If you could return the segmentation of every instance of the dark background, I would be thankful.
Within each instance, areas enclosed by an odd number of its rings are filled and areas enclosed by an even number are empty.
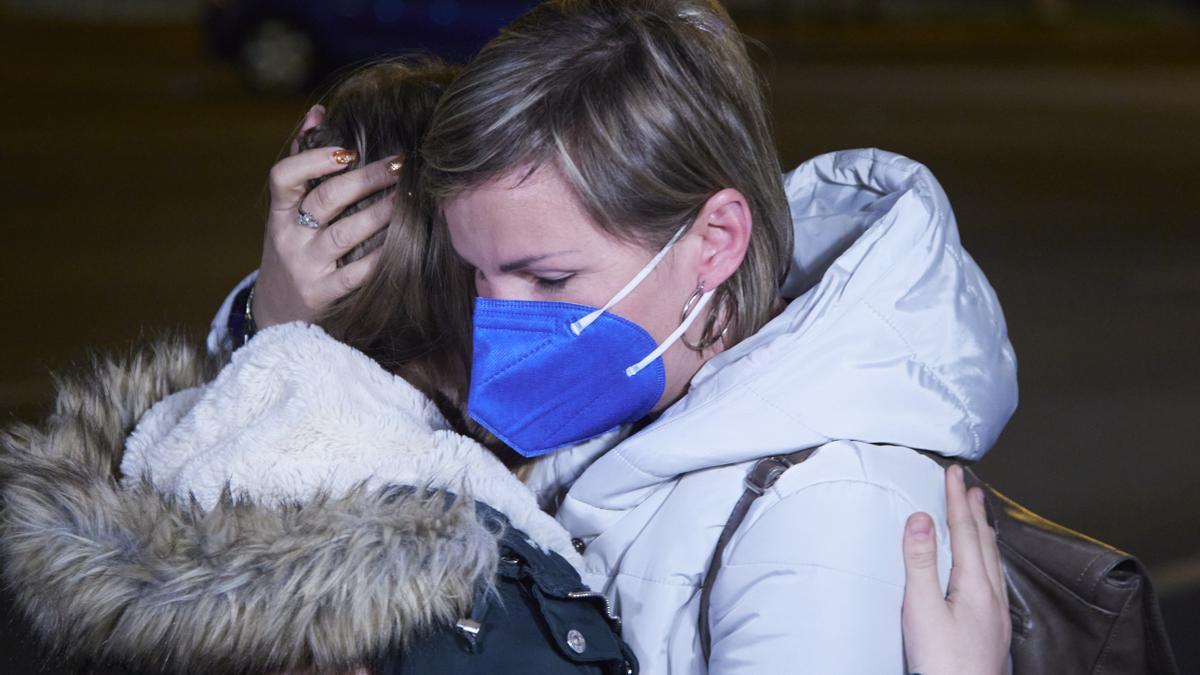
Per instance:
[[[1139,555],[1154,571],[1184,673],[1200,673],[1200,238],[1197,203],[1200,174],[1200,17],[1189,3],[793,2],[735,2],[744,29],[762,41],[779,142],[788,167],[826,150],[876,145],[927,163],[952,197],[964,242],[999,291],[1020,365],[1021,407],[980,471],[999,488],[1041,514]],[[0,317],[0,424],[42,416],[51,393],[50,371],[84,360],[89,350],[121,347],[172,326],[200,334],[229,287],[256,266],[261,249],[265,177],[309,99],[250,97],[229,67],[206,58],[191,4],[165,2],[0,2]],[[35,659],[14,617],[0,642],[0,673],[36,672]]]

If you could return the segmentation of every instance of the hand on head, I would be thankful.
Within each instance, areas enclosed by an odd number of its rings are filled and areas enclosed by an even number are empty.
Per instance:
[[[347,208],[395,183],[399,159],[391,157],[333,176],[310,191],[309,182],[343,170],[358,160],[356,151],[330,147],[302,151],[299,140],[293,140],[292,154],[274,165],[269,175],[271,202],[252,310],[258,328],[293,321],[311,321],[334,301],[360,285],[369,277],[379,257],[379,248],[348,264],[339,267],[338,261],[364,241],[388,225],[394,210],[393,200],[382,199],[364,209],[342,218],[336,218]],[[323,122],[325,110],[315,105],[305,116],[296,139]]]

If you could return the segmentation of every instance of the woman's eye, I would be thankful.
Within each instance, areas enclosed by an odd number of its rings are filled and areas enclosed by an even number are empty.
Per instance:
[[[570,274],[560,277],[549,278],[534,276],[535,282],[538,287],[547,290],[558,290],[563,288],[574,275]]]

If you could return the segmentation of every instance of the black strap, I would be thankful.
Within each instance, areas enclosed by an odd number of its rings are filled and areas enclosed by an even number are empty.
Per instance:
[[[720,535],[701,588],[698,628],[704,658],[707,665],[711,652],[711,637],[709,621],[710,598],[717,574],[721,566],[723,553],[732,537],[745,518],[753,502],[774,485],[781,475],[789,468],[806,461],[817,449],[811,448],[787,455],[770,457],[759,461],[747,476],[745,482],[746,489],[735,506]]]
[[[252,292],[255,284],[252,282],[236,294],[231,304],[230,312],[226,322],[226,333],[231,349],[235,351],[246,344],[257,330],[250,308],[252,300]]]

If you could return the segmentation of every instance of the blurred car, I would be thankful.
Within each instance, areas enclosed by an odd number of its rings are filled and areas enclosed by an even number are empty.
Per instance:
[[[314,85],[319,78],[344,66],[378,56],[425,51],[459,63],[468,59],[504,26],[538,3],[534,0],[206,0],[203,17],[207,46],[216,56],[235,63],[247,87],[259,93],[296,93]]]

